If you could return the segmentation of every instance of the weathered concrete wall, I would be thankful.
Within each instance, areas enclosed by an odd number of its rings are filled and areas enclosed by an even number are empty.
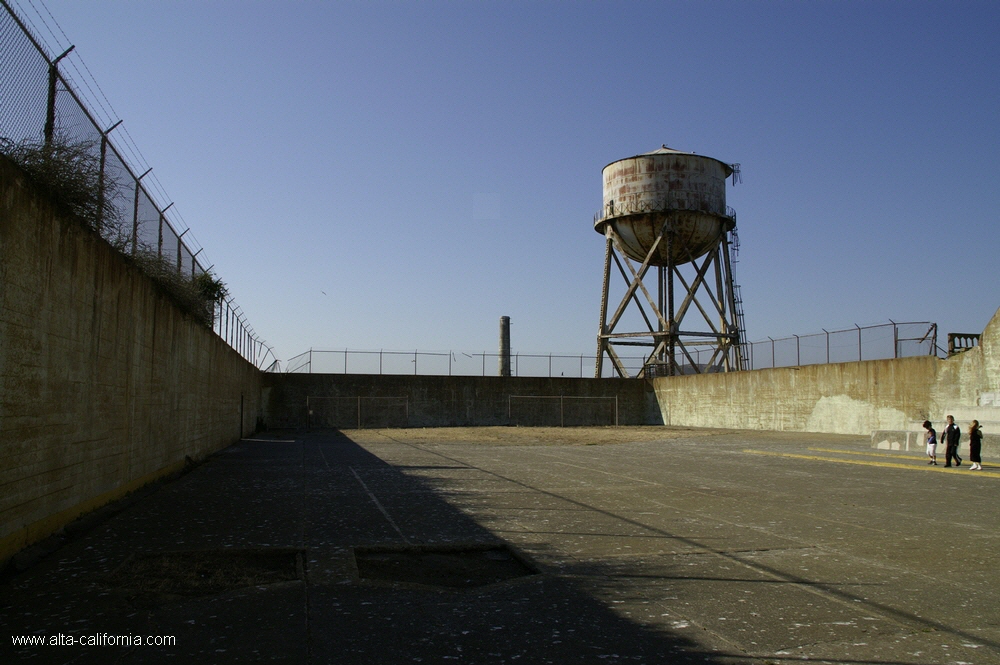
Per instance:
[[[984,431],[983,456],[994,458],[1000,455],[1000,308],[981,334],[980,345],[941,362],[932,393],[931,419],[939,430],[946,415],[952,415],[963,430],[963,449],[967,441],[968,423],[974,419],[979,421]],[[900,448],[903,441],[917,442],[918,448],[922,442],[922,430],[919,422],[911,422],[905,438],[898,432],[877,432],[873,437],[875,445],[884,448]]]
[[[230,444],[255,428],[260,410],[260,373],[210,331],[183,314],[159,288],[93,233],[52,205],[9,161],[0,157],[0,565],[18,550],[49,535],[78,516],[111,501],[160,476],[182,468],[186,457],[197,459]]]
[[[268,427],[275,428],[412,426],[417,427],[516,425],[590,425],[613,424],[616,405],[619,425],[662,424],[652,387],[645,381],[611,379],[415,376],[316,374],[265,374],[263,393],[265,420]],[[307,397],[312,411],[307,410]]]
[[[930,356],[893,360],[883,360],[758,370],[754,371],[658,378],[654,382],[665,424],[674,425],[789,431],[804,431],[867,435],[876,429],[903,429],[911,420],[926,418],[938,360]]]
[[[901,449],[913,448],[924,420],[940,423],[950,413],[965,430],[972,419],[978,419],[985,429],[984,454],[1000,444],[1000,367],[1000,309],[982,334],[980,346],[949,359],[922,357],[759,370],[746,372],[659,378],[653,381],[665,425],[673,425],[817,432],[872,435],[875,447]]]

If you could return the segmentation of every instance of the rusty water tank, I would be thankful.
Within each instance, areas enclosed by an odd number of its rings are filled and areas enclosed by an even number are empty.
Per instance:
[[[597,232],[606,235],[609,226],[615,231],[625,254],[636,261],[643,261],[664,224],[672,231],[670,244],[663,240],[650,260],[653,266],[681,265],[700,257],[716,246],[722,236],[736,226],[733,214],[726,204],[726,180],[734,171],[730,165],[716,159],[671,149],[664,145],[661,149],[609,163],[603,170],[603,209],[595,216],[594,225]]]

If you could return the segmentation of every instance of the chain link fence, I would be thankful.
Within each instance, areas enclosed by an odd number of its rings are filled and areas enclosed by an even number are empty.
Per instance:
[[[64,48],[65,36],[50,15],[40,13],[32,3],[15,11],[12,2],[0,1],[0,152],[13,153],[16,146],[70,146],[82,152],[87,161],[97,164],[95,230],[120,251],[128,255],[155,278],[169,270],[172,281],[181,278],[193,282],[201,276],[212,277],[202,252],[177,214],[170,211],[172,203],[161,207],[151,190],[158,188],[149,168],[135,167],[144,161],[112,112],[84,63],[73,52],[73,47]],[[229,295],[222,295],[208,308],[211,328],[245,358],[260,368],[277,368],[277,362],[271,348],[256,335],[239,306]],[[160,200],[167,200],[160,187]]]
[[[498,376],[500,354],[495,352],[354,350],[329,350],[311,349],[285,361],[285,371],[289,373],[462,376]],[[588,377],[594,375],[595,359],[594,354],[512,353],[510,357],[511,377]],[[644,358],[638,356],[623,359],[629,367],[637,371],[643,367]],[[606,372],[610,372],[611,362],[607,360]]]
[[[896,358],[924,355],[938,355],[941,351],[937,344],[937,324],[928,322],[890,323],[839,330],[753,342],[746,345],[748,370]],[[499,376],[499,354],[494,352],[351,350],[329,350],[312,349],[289,359],[284,365],[287,373],[466,376]],[[511,375],[517,377],[590,377],[594,375],[596,356],[592,354],[512,353],[510,357]],[[650,365],[644,355],[620,358],[632,377]],[[715,350],[688,349],[696,362],[707,361]],[[604,376],[613,376],[610,360],[605,359]],[[679,358],[678,363],[682,370],[691,366],[687,360]]]
[[[748,344],[749,353],[748,366],[753,369],[796,366],[897,358],[924,355],[938,355],[940,350],[937,344],[937,324],[929,322],[912,322],[898,323],[891,323],[869,326],[857,326],[853,328],[775,339],[769,339]]]

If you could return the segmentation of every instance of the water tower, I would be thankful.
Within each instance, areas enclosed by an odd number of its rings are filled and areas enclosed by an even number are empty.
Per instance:
[[[599,378],[608,360],[618,377],[641,377],[744,370],[744,335],[741,302],[732,271],[738,246],[735,212],[726,206],[726,180],[738,172],[738,167],[709,157],[663,148],[610,163],[603,170],[603,207],[594,220],[595,230],[606,237],[606,249],[596,372]],[[620,273],[626,286],[616,306],[611,298],[612,272]],[[637,349],[642,349],[642,358],[637,358]]]

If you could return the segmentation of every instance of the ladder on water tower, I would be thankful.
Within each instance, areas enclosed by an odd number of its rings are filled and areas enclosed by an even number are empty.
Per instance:
[[[737,344],[739,349],[739,370],[749,369],[748,346],[746,335],[743,303],[740,286],[736,283],[735,266],[738,260],[739,238],[735,225],[730,233],[731,239],[730,245],[731,251],[731,275],[736,321],[738,332]]]

